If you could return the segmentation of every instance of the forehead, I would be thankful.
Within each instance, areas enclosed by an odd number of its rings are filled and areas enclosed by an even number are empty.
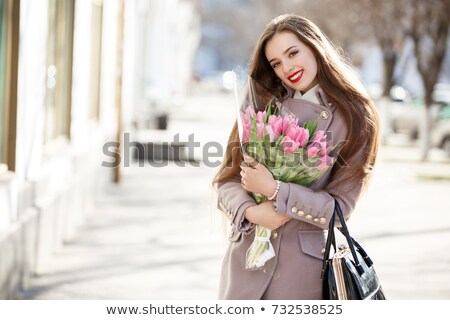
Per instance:
[[[306,46],[294,33],[288,31],[284,31],[275,34],[266,44],[265,49],[265,54],[267,59],[269,60],[277,58],[280,58],[287,49],[293,46],[302,48]]]

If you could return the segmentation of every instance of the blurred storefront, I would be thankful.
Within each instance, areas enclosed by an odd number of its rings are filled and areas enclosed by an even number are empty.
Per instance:
[[[158,126],[157,118],[167,114],[170,109],[181,106],[188,91],[193,72],[193,64],[196,51],[200,43],[201,31],[201,25],[198,0],[176,0],[158,1],[136,0],[135,19],[133,35],[137,39],[146,39],[136,43],[135,61],[140,61],[135,66],[135,86],[129,89],[134,91],[136,100],[133,104],[135,108],[133,114],[135,119],[130,119],[139,128],[153,128]]]
[[[102,148],[106,141],[117,141],[138,117],[141,108],[149,105],[150,100],[157,106],[173,103],[173,97],[182,97],[191,76],[191,61],[199,41],[199,20],[196,1],[180,0],[163,1],[127,0],[0,0],[0,232],[0,299],[14,298],[20,289],[26,288],[30,277],[48,270],[50,257],[63,243],[69,240],[84,221],[95,204],[96,194],[102,191],[102,186],[113,181],[113,176],[120,174],[118,170],[102,167]]]

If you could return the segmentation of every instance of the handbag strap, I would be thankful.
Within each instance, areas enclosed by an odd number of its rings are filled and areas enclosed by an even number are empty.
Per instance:
[[[373,262],[366,252],[358,242],[352,237],[351,239],[352,239],[354,245],[358,250],[358,251],[362,256],[368,267],[371,267],[373,264]]]
[[[334,210],[329,226],[329,230],[327,239],[326,243],[322,267],[321,278],[324,279],[325,272],[327,261],[329,258],[332,242],[336,253],[335,238],[335,230],[334,232],[336,214],[337,215],[342,226],[337,228],[345,237],[354,260],[356,269],[361,276],[364,272],[364,270],[360,263],[358,258],[356,254],[355,243],[359,251],[363,248],[350,236],[343,214],[339,204],[335,198],[335,206]],[[365,260],[367,258],[370,260],[364,250],[362,250],[362,254]]]
[[[328,231],[327,241],[326,242],[324,255],[321,274],[321,279],[323,280],[324,278],[327,261],[329,257],[332,243],[333,241],[335,253],[336,251],[334,227],[335,223],[336,208],[335,206],[333,214],[330,220]]]

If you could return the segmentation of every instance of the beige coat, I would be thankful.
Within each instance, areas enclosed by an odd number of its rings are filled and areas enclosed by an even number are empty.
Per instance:
[[[334,209],[334,198],[338,201],[347,220],[354,208],[362,188],[361,184],[353,185],[338,183],[337,178],[331,181],[330,172],[309,187],[282,182],[275,204],[277,213],[287,215],[294,218],[273,232],[271,241],[277,256],[270,261],[266,271],[249,271],[245,269],[245,254],[254,239],[254,225],[244,218],[244,212],[249,207],[255,205],[255,200],[240,186],[240,175],[231,181],[218,185],[218,206],[229,218],[232,226],[227,250],[223,261],[219,291],[219,299],[322,299],[322,286],[320,276],[322,266],[323,252],[327,228]],[[334,145],[345,139],[347,133],[342,115],[328,100],[323,91],[319,87],[316,92],[321,105],[306,100],[289,98],[282,104],[298,117],[300,125],[312,119],[319,119],[317,130],[323,130],[332,134],[332,144]]]

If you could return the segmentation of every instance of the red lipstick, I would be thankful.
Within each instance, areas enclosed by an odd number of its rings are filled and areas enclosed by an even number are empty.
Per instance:
[[[288,79],[293,83],[296,83],[300,81],[301,79],[303,74],[303,70],[300,70],[294,73],[289,76],[288,75]]]

